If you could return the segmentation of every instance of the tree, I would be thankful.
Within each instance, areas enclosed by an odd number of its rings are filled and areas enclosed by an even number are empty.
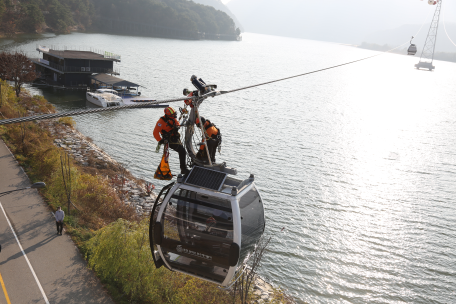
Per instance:
[[[255,250],[251,254],[244,266],[242,271],[237,275],[235,283],[233,289],[233,297],[235,300],[237,296],[241,303],[244,304],[250,303],[252,299],[251,298],[252,296],[251,289],[255,283],[256,278],[258,269],[260,268],[263,256],[265,253],[270,242],[272,237],[267,237],[263,235],[260,239],[256,245]]]
[[[24,6],[26,13],[26,18],[24,18],[22,27],[26,30],[30,32],[31,31],[40,31],[45,21],[41,10],[38,3],[37,4],[36,0],[32,0],[32,1],[25,5]]]
[[[0,24],[2,19],[2,18],[5,11],[6,11],[6,7],[5,0],[0,0]]]
[[[74,24],[70,7],[68,5],[57,0],[50,0],[49,5],[49,14],[45,16],[47,24],[59,33],[69,33],[68,27]]]
[[[6,35],[4,36],[10,37],[14,36],[17,30],[17,25],[19,21],[22,16],[21,7],[15,5],[10,1],[3,1],[0,4],[0,10],[2,14],[1,19],[0,27],[1,31]]]
[[[17,52],[17,51],[13,54],[5,52],[0,53],[0,79],[6,80],[14,82],[14,89],[18,98],[21,91],[22,84],[26,83],[31,82],[37,78],[35,70],[35,65],[27,57],[23,52]]]

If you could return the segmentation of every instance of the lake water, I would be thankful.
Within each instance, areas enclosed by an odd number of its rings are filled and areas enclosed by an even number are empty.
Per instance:
[[[412,67],[420,58],[386,54],[368,60],[324,72],[222,96],[204,102],[201,112],[221,128],[223,139],[222,155],[216,157],[237,168],[241,179],[254,174],[266,206],[267,232],[275,236],[260,273],[285,288],[300,301],[312,303],[456,303],[456,297],[456,63],[435,61],[435,72],[419,71]],[[17,41],[1,39],[0,48],[9,49],[19,48],[36,56],[35,45],[89,46],[122,55],[121,78],[144,85],[143,95],[159,99],[180,97],[183,88],[192,89],[189,79],[194,74],[226,90],[310,71],[370,56],[376,52],[331,43],[244,33],[243,42],[195,41],[75,33],[70,35],[22,38]],[[156,143],[152,134],[155,123],[162,114],[162,109],[136,109],[75,117],[78,129],[138,176],[151,180],[162,155],[154,153]],[[86,107],[84,94],[36,89],[62,110]],[[171,151],[171,168],[178,172],[178,155]],[[155,181],[158,188],[165,183]]]

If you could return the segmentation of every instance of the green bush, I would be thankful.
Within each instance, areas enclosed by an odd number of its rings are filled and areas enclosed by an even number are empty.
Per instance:
[[[147,220],[140,223],[130,222],[120,219],[96,232],[95,236],[86,243],[87,255],[89,264],[98,274],[103,279],[109,281],[114,281],[120,284],[124,293],[128,294],[131,298],[143,301],[148,300],[154,303],[161,302],[160,295],[161,280],[163,269],[159,270],[155,269],[149,245],[148,230]]]
[[[155,268],[149,244],[149,220],[145,219],[139,223],[120,219],[97,231],[91,239],[85,243],[86,257],[90,265],[105,282],[119,287],[121,291],[131,300],[135,300],[144,303],[173,303],[178,304],[195,303],[233,303],[231,296],[211,283],[175,272],[171,272],[163,267],[159,269]]]

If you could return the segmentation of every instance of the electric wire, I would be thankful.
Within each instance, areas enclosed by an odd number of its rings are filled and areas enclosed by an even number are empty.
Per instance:
[[[94,113],[118,110],[139,108],[143,108],[150,106],[193,99],[198,99],[210,97],[214,97],[219,95],[231,93],[252,88],[269,84],[286,80],[316,73],[340,67],[362,61],[388,53],[409,43],[408,41],[401,45],[387,51],[360,59],[329,67],[279,79],[231,90],[227,91],[210,92],[202,96],[185,97],[160,100],[148,102],[143,102],[136,104],[101,108],[69,111],[39,115],[25,117],[6,119],[0,120],[0,125],[33,121],[39,120],[52,119],[70,116],[74,116]]]

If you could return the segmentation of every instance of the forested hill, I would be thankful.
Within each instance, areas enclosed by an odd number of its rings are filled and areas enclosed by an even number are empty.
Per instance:
[[[18,32],[37,32],[50,31],[58,33],[68,33],[73,30],[97,32],[106,31],[108,25],[111,32],[119,30],[123,32],[131,30],[131,34],[137,33],[136,29],[140,29],[144,34],[153,33],[155,28],[161,31],[154,31],[161,36],[172,35],[176,33],[205,33],[219,37],[225,35],[237,36],[238,31],[233,20],[227,14],[212,7],[185,0],[20,0],[0,0],[0,33],[8,36]]]
[[[205,5],[214,7],[216,9],[224,12],[229,16],[232,18],[235,23],[236,27],[241,29],[241,31],[244,31],[243,27],[239,20],[237,18],[225,4],[220,0],[193,0],[194,2]]]

